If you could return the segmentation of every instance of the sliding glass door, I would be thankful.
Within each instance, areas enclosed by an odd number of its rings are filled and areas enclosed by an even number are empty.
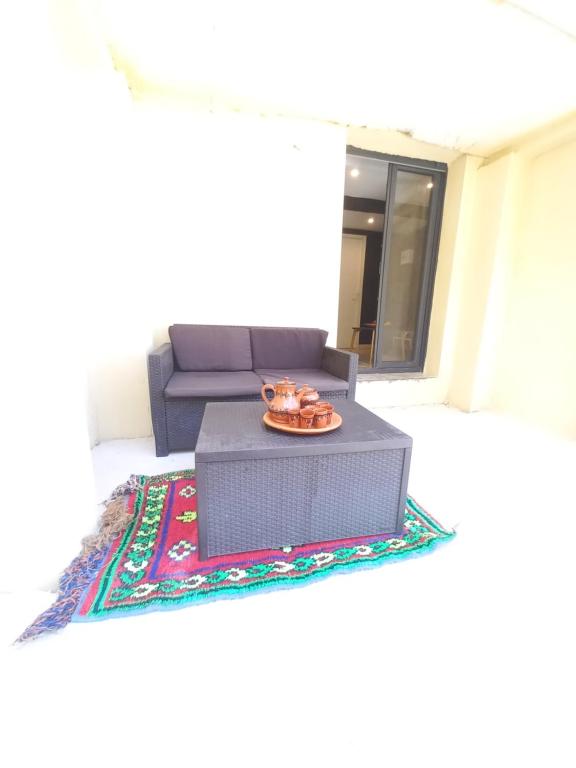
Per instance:
[[[419,372],[424,368],[447,168],[443,163],[404,158],[348,147],[344,197],[338,328],[338,346],[359,353],[359,371]]]
[[[378,309],[373,367],[390,371],[423,371],[426,348],[438,243],[441,202],[443,198],[445,174],[431,169],[421,169],[390,162],[388,168],[387,193],[387,212],[383,240]]]

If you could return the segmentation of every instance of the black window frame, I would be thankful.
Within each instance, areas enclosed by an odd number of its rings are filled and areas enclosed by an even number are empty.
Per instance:
[[[431,313],[437,267],[448,167],[446,163],[392,155],[347,145],[346,150],[347,156],[359,156],[378,159],[389,163],[388,170],[389,174],[384,227],[376,325],[375,333],[374,358],[372,367],[363,367],[358,369],[358,374],[379,373],[423,373],[428,345]],[[413,347],[414,351],[413,359],[406,361],[390,361],[377,364],[380,357],[382,340],[380,332],[381,318],[384,311],[384,301],[387,273],[387,262],[385,258],[389,248],[391,233],[390,225],[391,221],[389,201],[394,199],[397,170],[416,173],[426,172],[433,177],[434,185],[431,201],[421,289],[419,299],[417,323]]]

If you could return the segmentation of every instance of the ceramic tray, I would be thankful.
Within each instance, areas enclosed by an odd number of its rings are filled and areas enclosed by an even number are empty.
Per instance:
[[[330,425],[322,428],[309,428],[311,429],[293,427],[287,424],[278,422],[273,420],[268,410],[264,415],[263,418],[264,423],[268,426],[283,432],[301,435],[315,435],[336,430],[342,423],[342,417],[334,411]]]

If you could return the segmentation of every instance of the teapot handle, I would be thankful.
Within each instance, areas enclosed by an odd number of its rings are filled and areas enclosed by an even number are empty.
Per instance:
[[[269,409],[270,407],[271,400],[267,397],[266,392],[271,389],[274,397],[275,391],[275,387],[271,384],[264,384],[261,389],[261,394],[262,398],[266,403]]]

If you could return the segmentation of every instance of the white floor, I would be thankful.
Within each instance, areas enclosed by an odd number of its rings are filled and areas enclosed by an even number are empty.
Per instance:
[[[457,539],[430,556],[335,578],[299,589],[101,623],[71,625],[62,632],[5,652],[2,686],[7,707],[0,757],[16,750],[5,765],[135,765],[262,766],[367,765],[410,766],[574,766],[575,633],[576,447],[494,414],[467,415],[440,406],[382,410],[378,413],[415,437],[410,493],[444,524],[457,526]],[[191,453],[155,459],[151,440],[130,440],[102,444],[93,451],[98,493],[103,497],[131,473],[156,473],[193,465]],[[2,641],[6,644],[53,598],[47,592],[2,597]]]

